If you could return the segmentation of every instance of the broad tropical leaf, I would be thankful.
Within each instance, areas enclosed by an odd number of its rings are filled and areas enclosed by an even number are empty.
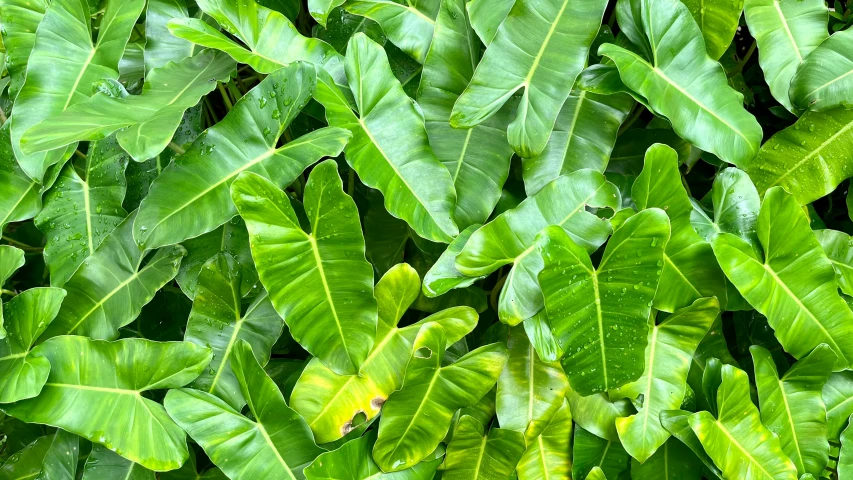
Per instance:
[[[115,453],[109,449],[100,445],[95,444],[86,460],[83,470],[83,475],[81,480],[98,480],[112,478],[127,480],[156,480],[155,472],[154,472]]]
[[[402,3],[386,0],[349,0],[344,3],[344,8],[351,13],[372,19],[380,25],[390,41],[411,57],[423,64],[433,37],[440,2],[436,0],[424,0]]]
[[[50,449],[46,452],[41,471],[36,480],[66,480],[76,478],[79,455],[79,437],[61,429],[57,429],[52,441]]]
[[[572,467],[572,478],[585,478],[593,469],[597,468],[601,469],[601,474],[614,479],[629,468],[630,457],[618,441],[605,440],[594,435],[581,428],[575,428],[572,445],[573,462]]]
[[[36,477],[41,471],[44,459],[52,444],[53,436],[42,436],[20,450],[6,460],[0,469],[0,477],[17,480],[27,479]]]
[[[839,475],[843,474],[846,477],[853,473],[853,452],[850,447],[853,445],[853,428],[850,427],[846,428],[841,436],[841,444],[840,453],[837,466],[837,471]],[[849,424],[853,424],[852,420]]]
[[[853,248],[853,243],[850,236],[840,231],[826,229],[814,231],[815,236],[831,262],[836,273],[836,279],[839,287],[843,293],[849,296],[853,295]]]
[[[423,282],[423,294],[431,298],[443,295],[452,289],[468,287],[483,277],[467,277],[456,268],[456,260],[473,233],[483,226],[479,224],[473,224],[461,232],[448,246],[425,275]]]
[[[826,411],[827,437],[830,441],[838,442],[841,434],[847,425],[849,416],[853,414],[853,372],[845,370],[844,371],[832,373],[829,377],[822,390],[822,399],[825,405]]]
[[[501,479],[509,477],[515,469],[525,449],[524,434],[504,428],[492,428],[485,432],[483,424],[473,417],[466,415],[461,418],[456,426],[452,440],[448,445],[442,478],[450,480],[487,479]]]
[[[798,67],[791,81],[791,85],[789,94],[794,107],[801,110],[824,111],[841,106],[845,106],[849,103],[846,94],[853,85],[849,78],[853,69],[853,51],[849,48],[852,33],[848,31],[842,31],[834,34],[818,45],[803,61]]]
[[[567,397],[572,415],[572,420],[585,430],[599,437],[609,440],[618,442],[619,438],[615,423],[618,418],[630,416],[637,411],[627,399],[610,400],[608,395],[604,393],[582,396],[570,388]]]
[[[732,1],[718,0],[681,0],[688,8],[702,33],[708,54],[714,60],[719,60],[732,42],[738,27],[745,0],[736,0]]]
[[[7,245],[0,245],[0,288],[2,288],[13,274],[21,267],[25,264],[25,255],[24,251],[15,247]],[[2,308],[0,308],[0,339],[5,338],[7,334],[5,327]],[[0,300],[0,307],[2,306],[2,300]]]
[[[179,62],[185,58],[193,55],[195,47],[191,42],[174,36],[168,30],[167,23],[172,19],[190,17],[185,0],[148,0],[145,16],[145,30],[146,38],[144,50],[144,65],[147,73],[153,69],[162,67],[169,62]]]
[[[740,237],[756,248],[760,247],[756,231],[756,224],[760,207],[760,197],[755,187],[749,177],[744,171],[731,167],[723,170],[715,178],[711,194],[711,198],[713,205],[713,219],[706,216],[701,208],[694,208],[691,214],[691,221],[696,232],[706,240],[710,242],[717,233],[729,233]]]
[[[48,0],[1,0],[0,5],[0,17],[5,19],[14,18],[14,22],[7,21],[3,22],[2,38],[5,49],[5,66],[10,78],[9,91],[9,98],[14,99],[24,82],[27,64],[35,42],[37,26],[42,20],[49,4]]]
[[[546,478],[550,475],[559,478],[568,478],[571,472],[571,453],[570,444],[572,433],[572,419],[567,399],[542,429],[540,434],[535,439],[528,443],[527,447],[518,463],[516,470],[519,480],[530,480]]]

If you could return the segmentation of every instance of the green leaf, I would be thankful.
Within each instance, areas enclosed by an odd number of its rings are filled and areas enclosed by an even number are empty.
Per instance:
[[[843,180],[853,175],[853,171],[849,164],[849,151],[853,146],[853,112],[842,108],[829,112],[807,112],[793,125],[775,134],[762,147],[758,155],[749,165],[747,169],[760,194],[764,195],[766,191],[775,186],[781,186],[794,195],[802,206],[832,192]]]
[[[629,417],[616,419],[616,425],[622,445],[631,456],[641,463],[646,462],[666,441],[670,435],[660,422],[659,417],[662,411],[680,408],[687,390],[687,377],[694,352],[720,311],[719,302],[714,297],[696,300],[691,306],[678,310],[658,325],[654,325],[654,319],[650,317],[650,334],[645,356],[645,370],[639,379],[622,387],[615,393],[616,397],[623,396],[637,401],[638,413]]]
[[[491,428],[485,434],[483,424],[473,417],[465,415],[460,420],[455,429],[453,438],[448,445],[442,478],[450,480],[485,479],[506,479],[513,473],[525,449],[524,434],[505,428]]]
[[[609,440],[618,442],[619,438],[615,423],[618,418],[626,417],[636,412],[628,399],[610,400],[609,396],[605,393],[582,396],[570,388],[567,396],[574,421],[585,430],[599,437]]]
[[[573,452],[572,478],[586,478],[590,471],[597,467],[610,478],[616,479],[622,472],[628,469],[630,457],[618,441],[605,440],[594,435],[579,427],[575,428],[572,448]]]
[[[524,320],[523,325],[528,338],[532,344],[539,358],[544,362],[556,362],[562,357],[564,353],[558,343],[551,330],[547,317],[547,312],[543,309],[534,316]]]
[[[34,46],[28,62],[26,79],[16,99],[14,112],[10,119],[12,144],[17,159],[24,172],[34,180],[41,182],[48,167],[65,160],[74,151],[73,147],[26,155],[22,152],[21,137],[30,127],[61,113],[69,107],[85,100],[91,96],[93,83],[101,79],[118,79],[118,64],[131,31],[145,4],[144,0],[109,0],[97,36],[97,41],[93,41],[89,5],[86,0],[53,0],[36,32]]]
[[[691,214],[691,222],[695,230],[701,237],[710,242],[717,233],[729,233],[740,237],[756,248],[760,247],[757,235],[755,231],[760,205],[760,197],[755,187],[749,177],[744,171],[730,167],[721,171],[714,180],[711,195],[713,206],[713,220],[707,217],[700,208],[694,208]]]
[[[42,468],[44,458],[52,444],[53,436],[42,436],[13,455],[0,467],[0,478],[11,480],[22,480],[36,477],[40,472]]]
[[[311,432],[305,422],[295,411],[288,407],[280,391],[258,363],[249,344],[242,340],[237,343],[231,361],[231,365],[254,420],[245,417],[218,398],[208,393],[190,389],[171,390],[166,395],[164,404],[169,414],[205,451],[212,461],[230,478],[284,478],[295,479],[304,478],[302,470],[324,451],[315,445]]]
[[[702,464],[697,457],[687,446],[678,440],[670,438],[648,459],[641,463],[635,459],[631,461],[631,478],[639,478],[651,480],[667,480],[671,479],[690,480],[702,480]]]
[[[702,33],[708,54],[712,60],[719,60],[732,42],[737,30],[744,4],[744,0],[727,1],[713,0],[681,0],[688,8]]]
[[[520,89],[524,88],[515,119],[508,127],[508,140],[514,151],[524,158],[538,156],[545,147],[563,104],[569,96],[574,80],[583,68],[591,45],[598,32],[607,2],[600,0],[551,2],[542,0],[528,2],[516,2],[496,32],[466,89],[455,103],[450,121],[453,128],[470,128],[481,123],[494,114]]]
[[[452,128],[449,122],[454,103],[464,90],[470,81],[479,58],[479,42],[468,23],[464,0],[440,1],[433,40],[426,58],[418,92],[418,103],[423,111],[429,142],[437,157],[451,173],[457,195],[457,204],[454,215],[457,225],[463,229],[475,224],[485,223],[499,200],[504,183],[509,173],[510,162],[513,152],[506,140],[507,115],[498,115],[475,127],[465,130]]]
[[[448,246],[425,275],[423,283],[423,294],[430,298],[443,295],[453,289],[469,287],[482,277],[467,277],[456,268],[456,259],[473,233],[483,225],[473,224],[461,232]]]
[[[392,268],[380,279],[375,288],[379,320],[373,348],[361,367],[360,375],[342,376],[336,374],[316,358],[311,360],[294,387],[291,399],[292,407],[306,419],[320,444],[335,441],[348,433],[356,426],[352,423],[363,414],[365,422],[374,419],[390,395],[402,386],[413,343],[423,325],[433,322],[442,326],[451,344],[459,340],[471,331],[477,324],[477,313],[468,307],[457,307],[435,314],[409,326],[398,327],[397,323],[417,297],[420,287],[420,280],[416,271],[407,264],[400,264]]]
[[[834,34],[825,40],[806,57],[798,67],[791,81],[790,96],[795,107],[802,110],[824,111],[841,106],[847,106],[849,102],[846,94],[853,86],[848,78],[853,70],[853,52],[849,48],[852,33],[848,31],[842,31]]]
[[[54,174],[48,174],[44,182],[44,187],[27,175],[18,163],[14,155],[10,141],[9,127],[11,122],[6,121],[0,129],[0,232],[10,223],[30,219],[40,212],[42,206],[41,193],[50,185],[58,170],[54,169]]]
[[[671,312],[689,305],[699,298],[716,297],[725,308],[726,296],[725,276],[716,261],[711,246],[699,236],[690,222],[694,207],[684,188],[679,170],[677,152],[668,146],[657,144],[647,150],[643,169],[632,186],[632,196],[639,209],[658,208],[664,210],[670,219],[672,232],[664,254],[660,285],[655,295],[654,304],[656,309]]]
[[[344,3],[344,8],[350,13],[369,18],[380,25],[390,41],[411,57],[420,63],[424,63],[434,32],[440,1],[434,0],[400,3],[387,0],[349,0]]]
[[[749,348],[755,365],[755,373],[762,423],[779,438],[783,450],[796,466],[798,475],[811,474],[818,478],[827,465],[830,445],[827,440],[826,411],[821,395],[821,391],[831,373],[836,356],[829,347],[823,344],[795,364],[780,378],[775,364],[769,350],[755,344]]]
[[[550,475],[559,478],[570,478],[572,464],[570,442],[572,434],[572,418],[567,399],[542,428],[540,434],[528,444],[517,466],[517,473],[519,480],[530,480],[546,478]]]
[[[48,0],[1,0],[0,5],[0,18],[14,18],[14,22],[8,21],[3,24],[2,39],[5,50],[5,67],[11,79],[9,86],[9,98],[14,100],[24,82],[27,64],[35,42],[37,25],[42,21],[48,6]]]
[[[25,255],[24,251],[12,246],[6,245],[0,245],[0,287],[3,287],[12,275],[21,267],[25,264]],[[0,309],[0,339],[5,338],[7,334],[5,327],[3,313],[3,308]],[[0,308],[2,306],[2,300],[0,300]]]
[[[501,428],[524,433],[528,439],[536,436],[563,404],[568,388],[568,383],[565,373],[558,362],[545,362],[540,359],[522,327],[518,326],[511,329],[508,341],[509,358],[498,380],[496,401],[497,415]]]
[[[174,278],[185,251],[179,244],[158,249],[152,256],[136,245],[132,237],[133,224],[136,213],[134,212],[121,222],[103,241],[62,287],[69,293],[54,322],[50,324],[42,337],[47,338],[59,335],[80,334],[96,339],[116,339],[119,328],[132,322],[139,314],[142,307],[152,299],[157,290]]]
[[[265,365],[269,359],[272,346],[281,334],[284,322],[276,312],[266,292],[261,292],[243,312],[240,293],[241,276],[240,267],[232,256],[226,253],[220,253],[209,260],[200,272],[197,292],[186,328],[184,340],[213,349],[214,357],[207,369],[190,386],[213,394],[224,400],[235,409],[240,409],[245,404],[236,376],[232,371],[230,359],[236,344],[244,340],[250,344],[258,362]]]
[[[379,427],[379,435],[373,450],[374,459],[383,471],[389,472],[411,467],[423,459],[438,446],[450,427],[453,414],[458,409],[473,405],[493,387],[507,360],[507,348],[501,343],[487,345],[470,352],[451,365],[442,366],[447,338],[441,324],[429,323],[421,328],[413,344],[414,351],[407,367],[402,389],[392,394],[385,403]]]
[[[782,450],[779,439],[762,424],[757,409],[750,399],[749,382],[746,373],[730,365],[723,365],[722,370],[722,384],[717,394],[719,412],[716,419],[708,411],[701,411],[690,416],[689,423],[708,454],[720,469],[726,478],[793,480],[797,478],[795,466]]]
[[[838,286],[845,295],[853,295],[853,247],[850,236],[840,231],[826,229],[814,231],[815,236],[828,258],[831,262],[836,273],[836,279]]]
[[[550,227],[540,234],[539,249],[545,265],[539,276],[549,321],[555,336],[566,354],[562,361],[573,390],[585,395],[611,390],[638,379],[643,373],[645,348],[648,340],[650,307],[658,283],[664,252],[669,236],[669,221],[664,212],[658,209],[647,209],[628,219],[614,234],[607,246],[598,267],[594,268],[587,253],[560,228]]]
[[[850,447],[853,442],[853,428],[847,427],[841,436],[841,444],[840,453],[837,466],[837,472],[840,479],[842,474],[846,477],[853,472],[853,456]],[[853,424],[852,420],[849,424]]]
[[[853,414],[853,372],[849,371],[836,372],[831,374],[828,379],[822,390],[822,397],[826,410],[827,438],[834,442],[838,442],[841,434],[847,425],[849,416]]]
[[[826,4],[823,0],[782,1],[776,0],[745,0],[744,15],[751,34],[755,39],[758,48],[760,64],[773,97],[789,110],[794,110],[789,96],[789,89],[797,68],[812,51],[828,37],[827,24],[828,16]]]
[[[696,434],[692,429],[689,422],[689,418],[694,413],[682,410],[661,411],[660,418],[661,424],[677,439],[689,448],[693,453],[705,466],[706,474],[709,478],[722,479],[722,474],[713,461],[708,455]],[[675,439],[671,439],[667,442],[673,442]]]
[[[787,352],[797,358],[803,357],[822,342],[828,344],[837,355],[836,368],[849,366],[853,357],[853,338],[851,328],[853,324],[853,313],[838,294],[833,267],[809,227],[809,220],[793,197],[780,188],[774,187],[765,194],[758,220],[757,233],[764,250],[764,259],[759,258],[749,244],[735,235],[724,233],[718,235],[712,243],[716,257],[727,276],[751,305],[766,317],[777,338]]]
[[[36,480],[73,480],[76,476],[78,466],[79,450],[79,437],[61,429],[57,429],[50,448],[46,453],[41,471]]]
[[[191,42],[174,36],[168,31],[167,24],[171,19],[190,17],[185,0],[148,0],[145,16],[145,30],[144,63],[146,72],[165,66],[169,62],[179,62],[185,58],[193,55],[195,48]]]
[[[177,388],[189,382],[199,374],[211,360],[211,351],[186,342],[159,343],[140,339],[126,339],[113,342],[98,341],[78,336],[63,336],[48,340],[33,352],[50,361],[51,369],[47,382],[38,397],[2,406],[3,411],[24,421],[53,425],[105,446],[126,458],[152,470],[169,470],[177,468],[186,460],[188,454],[183,431],[172,420],[161,405],[143,396],[142,392],[167,388]]]
[[[278,147],[278,141],[293,120],[309,100],[316,83],[315,67],[298,61],[269,75],[237,103],[225,119],[204,132],[187,151],[166,168],[151,186],[150,193],[141,203],[133,236],[139,244],[151,248],[174,243],[208,232],[225,223],[238,212],[229,195],[229,188],[234,179],[243,171],[260,174],[281,188],[289,184],[301,174],[303,170],[323,157],[339,155],[350,134],[338,128],[321,128]],[[239,145],[234,143],[233,138],[241,138]]]
[[[63,289],[47,287],[26,290],[3,305],[3,319],[9,333],[0,341],[0,403],[8,403],[34,397],[39,394],[48,378],[50,362],[32,351],[37,340],[51,321],[55,318],[66,293]]]
[[[114,98],[104,93],[97,93],[89,99],[72,105],[60,113],[44,120],[26,131],[20,140],[22,150],[28,154],[46,150],[53,150],[81,140],[100,140],[115,132],[119,144],[136,161],[145,161],[161,153],[170,142],[181,122],[184,112],[216,87],[216,82],[227,81],[234,70],[234,63],[227,54],[211,50],[205,50],[194,56],[186,58],[177,63],[169,63],[148,73],[141,94]]]
[[[247,173],[240,176],[233,184],[232,197],[248,227],[252,252],[261,279],[276,310],[287,323],[293,338],[335,372],[341,374],[357,374],[372,346],[376,328],[376,303],[372,296],[373,270],[364,258],[364,242],[355,203],[343,191],[336,163],[330,160],[319,165],[312,171],[306,186],[305,210],[312,223],[310,234],[302,229],[286,195],[271,182],[258,175]]]
[[[755,118],[744,109],[741,96],[728,85],[725,74],[718,64],[708,56],[699,29],[686,6],[678,0],[636,0],[643,13],[641,18],[631,18],[625,9],[616,9],[619,25],[632,24],[637,30],[625,30],[629,39],[637,45],[647,45],[649,58],[613,44],[603,44],[598,53],[611,59],[618,69],[622,80],[628,88],[647,99],[650,111],[668,119],[677,134],[697,147],[735,165],[744,165],[757,154],[762,137],[762,130]],[[620,0],[620,4],[627,4],[629,0]],[[679,32],[667,36],[664,32]]]
[[[148,469],[123,457],[104,447],[98,444],[94,445],[90,454],[86,460],[83,472],[82,480],[101,480],[112,479],[135,480],[155,480],[155,473]]]
[[[180,469],[161,473],[160,480],[226,480],[227,478],[218,467],[213,467],[208,468],[202,472],[199,472],[196,460],[196,455],[194,450],[190,448],[190,455],[189,459]]]
[[[608,480],[604,472],[601,467],[596,465],[591,468],[589,472],[585,478],[587,480]]]
[[[44,253],[45,262],[50,270],[51,286],[62,287],[79,267],[100,245],[103,241],[128,214],[122,207],[126,189],[124,171],[129,159],[113,138],[91,144],[86,159],[80,164],[82,176],[77,172],[75,162],[70,162],[63,167],[55,185],[44,196],[44,207],[35,219],[36,226],[44,233],[47,240]],[[67,208],[70,201],[73,208]]]
[[[308,0],[308,9],[311,16],[323,27],[328,27],[327,23],[330,13],[345,2],[347,0]]]
[[[443,166],[430,148],[422,114],[409,99],[392,73],[385,53],[380,46],[360,32],[350,39],[347,49],[346,67],[351,89],[355,92],[359,115],[355,114],[343,94],[326,82],[320,82],[315,97],[326,108],[326,117],[331,126],[346,128],[353,135],[345,150],[346,159],[364,184],[381,191],[385,199],[385,207],[391,215],[406,221],[419,236],[430,241],[449,243],[459,232],[452,215],[457,199],[449,171]]]
[[[504,284],[497,310],[502,321],[511,325],[515,325],[539,312],[545,306],[535,277],[541,268],[541,260],[536,251],[535,239],[540,230],[551,225],[561,226],[575,242],[592,252],[604,243],[611,231],[610,221],[598,217],[587,211],[586,207],[619,209],[621,200],[616,186],[608,182],[602,174],[586,169],[557,178],[514,208],[503,213],[472,234],[456,260],[456,267],[463,274],[472,277],[486,276],[504,265],[513,264]]]

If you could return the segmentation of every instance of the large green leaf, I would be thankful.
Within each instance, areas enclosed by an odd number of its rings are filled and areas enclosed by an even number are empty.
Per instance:
[[[162,67],[169,62],[178,62],[192,55],[195,49],[192,43],[172,35],[167,28],[167,24],[171,19],[188,17],[189,13],[185,0],[148,0],[145,17],[145,30],[146,38],[144,50],[144,63],[146,72]]]
[[[450,480],[487,479],[507,479],[513,472],[525,449],[524,434],[504,428],[492,428],[485,432],[483,424],[473,417],[465,415],[460,420],[455,429],[453,437],[447,447],[446,457],[442,478]]]
[[[5,49],[5,67],[11,79],[9,87],[9,97],[14,100],[24,82],[28,60],[34,46],[36,29],[43,18],[48,6],[48,0],[1,0],[0,5],[0,18],[6,19],[14,18],[15,22],[3,21],[2,38]]]
[[[620,194],[616,186],[608,182],[602,174],[588,169],[584,169],[556,179],[509,211],[505,212],[472,234],[456,260],[457,270],[470,277],[484,276],[493,272],[504,265],[513,264],[504,284],[498,306],[499,315],[503,322],[515,325],[539,312],[545,306],[535,277],[541,268],[541,260],[536,253],[535,238],[539,231],[551,225],[559,226],[567,231],[573,240],[591,252],[603,244],[612,230],[609,221],[598,217],[586,210],[586,207],[618,209],[621,204]]]
[[[124,170],[129,159],[113,139],[107,139],[91,145],[86,159],[80,164],[82,176],[78,172],[76,162],[70,162],[62,169],[55,185],[45,194],[43,210],[35,217],[35,225],[45,234],[47,241],[44,254],[45,262],[50,270],[51,286],[62,287],[77,269],[128,214],[122,207],[126,189]],[[67,208],[70,201],[73,208]]]
[[[498,115],[478,126],[465,130],[451,128],[449,121],[454,102],[463,92],[471,78],[479,58],[479,42],[468,23],[464,0],[441,1],[432,42],[426,58],[418,92],[418,103],[423,110],[429,142],[437,157],[451,173],[457,195],[457,204],[454,215],[457,225],[463,229],[473,224],[485,223],[500,198],[503,185],[509,172],[512,150],[506,140],[506,115]]]
[[[725,273],[747,301],[759,312],[765,315],[777,338],[786,351],[796,358],[804,356],[821,343],[827,343],[838,357],[835,364],[838,369],[849,366],[853,360],[853,313],[839,295],[835,282],[835,273],[829,260],[809,227],[809,220],[794,198],[779,187],[774,187],[765,194],[758,219],[757,233],[764,250],[763,259],[757,255],[746,241],[732,234],[721,233],[711,241],[715,254]]]
[[[716,296],[723,308],[727,302],[725,276],[716,261],[711,246],[697,234],[690,222],[694,207],[684,187],[678,165],[678,157],[676,151],[666,145],[654,144],[646,153],[643,170],[632,186],[632,197],[639,209],[659,208],[665,211],[670,220],[672,232],[664,254],[660,285],[655,295],[654,304],[656,309],[671,312],[689,305],[699,298]]]
[[[196,55],[152,70],[147,76],[141,94],[114,98],[104,93],[98,93],[86,100],[72,105],[61,113],[48,118],[26,131],[20,140],[21,148],[26,154],[56,149],[81,140],[100,140],[115,132],[119,145],[137,161],[144,161],[154,157],[163,151],[172,139],[186,110],[198,103],[200,99],[216,87],[216,82],[227,81],[234,70],[234,61],[224,53],[212,50],[204,50]]]
[[[324,451],[315,445],[311,432],[305,422],[295,411],[288,407],[279,389],[259,365],[248,343],[242,340],[236,344],[230,363],[254,419],[249,419],[214,395],[191,389],[172,390],[167,393],[164,404],[169,414],[205,451],[212,461],[230,478],[266,478],[297,479],[304,478],[302,470]]]
[[[853,412],[853,371],[845,370],[846,371],[837,372],[830,375],[822,390],[822,399],[825,405],[826,411],[827,436],[830,441],[838,442],[842,432],[847,425],[848,419]]]
[[[694,352],[720,311],[719,301],[714,297],[696,300],[692,305],[679,310],[656,326],[650,316],[650,334],[645,356],[645,370],[639,379],[620,388],[615,393],[616,397],[623,396],[637,401],[638,413],[629,417],[616,419],[616,425],[622,445],[631,456],[641,463],[649,459],[666,441],[671,434],[662,426],[659,418],[661,411],[678,409],[683,402],[687,389],[687,377]]]
[[[385,0],[349,0],[344,3],[344,8],[350,13],[366,17],[378,23],[382,28],[388,39],[404,52],[420,63],[424,63],[431,41],[434,37],[434,30],[440,2],[436,0],[423,0],[400,2]]]
[[[49,361],[35,353],[31,353],[36,341],[56,315],[65,296],[65,290],[49,287],[47,288],[35,288],[24,291],[3,305],[3,321],[9,333],[0,342],[0,403],[8,403],[37,396],[47,380],[50,369]]]
[[[372,296],[373,270],[364,257],[364,243],[355,202],[343,191],[336,163],[330,160],[317,166],[311,173],[305,191],[305,210],[311,224],[310,233],[303,230],[286,194],[269,181],[258,175],[247,173],[240,176],[233,184],[232,197],[250,232],[250,244],[261,281],[269,293],[272,304],[287,323],[292,337],[338,374],[357,374],[372,346],[377,324],[376,302]]]
[[[571,453],[570,444],[572,433],[572,418],[567,399],[546,424],[542,427],[541,432],[536,438],[529,442],[517,466],[517,473],[519,480],[534,480],[553,476],[557,478],[569,478],[571,471]]]
[[[21,167],[32,179],[40,182],[49,166],[65,160],[74,149],[73,147],[25,155],[21,150],[21,136],[33,126],[64,111],[69,107],[90,97],[93,92],[92,85],[97,80],[118,78],[118,64],[131,31],[145,4],[144,0],[111,0],[106,3],[106,9],[97,36],[97,40],[93,42],[89,5],[86,0],[53,0],[36,32],[34,46],[28,62],[26,79],[15,101],[15,108],[10,119],[12,144]]]
[[[69,294],[54,322],[50,324],[42,338],[71,334],[81,334],[97,339],[116,339],[119,328],[132,322],[139,314],[142,307],[152,299],[157,290],[175,277],[185,250],[178,245],[161,248],[151,256],[134,242],[132,234],[135,211],[121,222],[103,241],[63,286]]]
[[[744,4],[744,0],[729,1],[725,0],[681,0],[688,8],[702,33],[708,54],[714,60],[720,59],[731,43],[737,31]]]
[[[853,145],[853,112],[845,109],[837,109],[830,112],[807,112],[793,125],[777,133],[763,145],[758,155],[749,165],[747,170],[761,195],[774,186],[781,186],[794,195],[802,206],[832,192],[843,180],[853,175],[849,153]]]
[[[726,478],[737,478],[747,480],[795,480],[797,471],[795,466],[782,450],[779,439],[762,424],[758,410],[750,399],[749,382],[746,372],[726,364],[722,368],[722,384],[717,394],[718,413],[716,418],[706,410],[690,415],[689,422],[705,450]]]
[[[644,351],[648,342],[650,306],[657,287],[670,228],[666,214],[658,209],[647,209],[628,219],[615,233],[607,245],[598,267],[594,268],[586,251],[575,243],[563,229],[551,226],[540,234],[539,249],[545,264],[539,276],[549,321],[555,336],[566,354],[562,361],[573,390],[583,395],[611,390],[638,379],[644,371]]]
[[[268,362],[273,345],[281,334],[284,322],[276,312],[266,292],[262,293],[243,311],[240,292],[241,278],[240,267],[232,256],[224,252],[211,258],[202,269],[199,275],[198,289],[186,327],[185,341],[210,347],[215,355],[208,368],[190,386],[219,396],[236,410],[245,405],[236,376],[232,371],[230,359],[238,342],[244,340],[251,345],[258,361],[263,365]]]
[[[792,79],[789,94],[794,107],[801,110],[825,111],[836,107],[849,105],[849,99],[847,94],[853,86],[850,76],[853,71],[853,50],[849,47],[853,37],[853,31],[842,31],[834,34],[818,45],[802,62],[798,67]]]
[[[354,428],[353,422],[362,415],[369,421],[378,415],[382,406],[391,394],[402,386],[406,369],[416,335],[424,324],[433,322],[442,326],[451,344],[459,340],[471,331],[477,324],[477,313],[468,307],[455,307],[428,317],[412,325],[398,328],[397,323],[418,296],[420,282],[417,272],[407,264],[400,264],[390,269],[375,286],[379,320],[373,348],[361,367],[360,375],[341,376],[336,374],[316,358],[312,359],[301,375],[293,390],[291,401],[293,408],[306,419],[319,443],[332,442],[342,437]]]
[[[850,236],[842,232],[828,229],[814,231],[815,236],[831,262],[836,273],[836,279],[838,286],[845,295],[853,295],[853,247],[853,243]]]
[[[514,151],[524,158],[539,155],[545,147],[563,104],[569,96],[574,80],[583,68],[591,45],[598,31],[607,2],[602,0],[562,1],[533,0],[526,2],[516,2],[496,32],[466,89],[455,103],[450,121],[455,128],[470,128],[481,123],[494,114],[520,89],[524,89],[515,118],[508,128],[508,140]]]
[[[111,479],[134,480],[155,480],[156,477],[154,472],[115,453],[109,449],[100,445],[95,444],[86,460],[83,472],[82,480],[102,480]]]
[[[628,8],[616,8],[620,26],[631,25],[631,29],[622,29],[635,45],[645,45],[648,50],[646,57],[610,43],[600,46],[599,53],[613,60],[625,85],[648,101],[649,108],[655,113],[668,119],[676,133],[700,149],[713,153],[725,161],[744,166],[758,151],[763,131],[755,118],[744,109],[741,96],[729,86],[724,72],[717,63],[708,56],[701,33],[686,6],[678,0],[636,0],[638,11],[631,16]],[[619,5],[628,4],[630,0],[619,0]]]
[[[828,13],[824,0],[783,1],[779,0],[745,0],[744,14],[750,33],[755,39],[759,54],[759,62],[773,97],[789,110],[794,109],[788,94],[792,79],[798,67],[809,54],[823,41],[828,37],[827,25]]]
[[[449,429],[454,412],[458,409],[473,405],[493,387],[507,359],[507,348],[499,343],[487,345],[470,352],[451,365],[442,366],[447,338],[441,324],[431,322],[421,328],[413,344],[414,351],[407,367],[402,389],[392,394],[385,403],[379,427],[379,435],[373,450],[374,461],[386,472],[402,470],[418,463],[437,447]]]
[[[405,220],[419,236],[428,240],[447,243],[459,233],[452,216],[456,201],[456,196],[450,172],[443,166],[430,148],[423,116],[407,96],[391,71],[384,50],[361,32],[350,39],[347,49],[346,67],[350,88],[355,92],[359,115],[355,114],[342,92],[326,82],[320,82],[315,97],[326,108],[326,116],[331,126],[347,128],[353,135],[345,150],[347,161],[367,186],[378,189],[384,196],[386,209],[394,216]]]
[[[309,100],[316,83],[315,68],[309,64],[298,62],[270,74],[238,102],[223,120],[204,132],[187,151],[166,168],[151,186],[149,195],[141,202],[133,234],[139,244],[151,248],[174,243],[208,232],[223,224],[237,213],[229,194],[229,186],[241,172],[248,171],[262,175],[283,189],[301,174],[303,170],[323,157],[339,155],[350,134],[338,128],[321,128],[278,147],[278,141],[293,120]],[[236,144],[234,138],[243,139]]]
[[[466,7],[469,14],[469,19],[472,27],[485,45],[489,45],[494,38],[500,25],[507,16],[515,3],[515,0],[468,0]]]
[[[24,421],[53,425],[105,446],[126,458],[153,470],[171,470],[179,467],[188,457],[184,431],[175,424],[161,405],[143,396],[144,391],[179,387],[194,379],[211,360],[211,350],[185,342],[160,343],[139,339],[125,339],[114,342],[96,341],[78,335],[53,338],[38,346],[34,352],[50,361],[50,374],[40,396],[1,407],[6,413]]]
[[[827,465],[830,445],[827,440],[826,411],[820,392],[832,371],[836,356],[828,346],[820,345],[812,352],[796,363],[780,378],[774,361],[769,351],[761,346],[754,345],[749,348],[755,365],[755,374],[761,412],[762,423],[779,438],[783,450],[796,466],[798,475],[811,474],[817,478]]]
[[[529,439],[538,434],[562,405],[568,389],[568,383],[565,373],[558,362],[545,362],[540,359],[522,326],[516,326],[510,330],[508,342],[509,357],[507,363],[498,380],[496,401],[497,415],[501,428],[525,433]]]

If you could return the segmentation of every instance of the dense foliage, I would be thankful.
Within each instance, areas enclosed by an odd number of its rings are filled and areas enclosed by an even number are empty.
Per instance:
[[[0,435],[0,480],[360,479],[852,479],[853,467],[853,220],[853,28],[847,1],[799,0],[299,0],[0,0],[4,65],[0,79]]]

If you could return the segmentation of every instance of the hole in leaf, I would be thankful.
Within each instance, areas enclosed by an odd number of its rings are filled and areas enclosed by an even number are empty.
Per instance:
[[[414,356],[417,358],[427,359],[431,357],[432,353],[432,351],[427,347],[422,347],[415,351]]]

